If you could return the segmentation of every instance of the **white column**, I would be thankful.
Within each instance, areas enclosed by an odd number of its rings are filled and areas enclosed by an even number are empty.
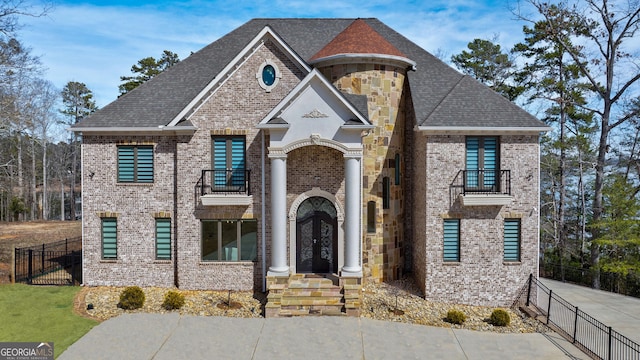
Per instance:
[[[289,276],[289,267],[287,263],[286,230],[287,222],[286,199],[286,154],[279,155],[268,155],[271,159],[271,220],[272,224],[271,233],[272,242],[271,247],[271,264],[268,274],[270,276]]]
[[[344,265],[342,269],[342,276],[362,276],[362,270],[360,262],[361,242],[360,236],[361,216],[361,167],[360,163],[361,155],[345,155],[345,190],[346,194],[345,205],[345,248]]]

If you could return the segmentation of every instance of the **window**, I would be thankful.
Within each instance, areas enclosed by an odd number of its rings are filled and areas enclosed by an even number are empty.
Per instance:
[[[369,201],[367,204],[367,232],[371,233],[375,233],[376,231],[376,222],[375,218],[376,214],[376,205],[375,201]]]
[[[102,245],[102,259],[109,260],[113,260],[117,259],[117,218],[102,218],[101,221]]]
[[[486,191],[497,191],[497,183],[499,168],[499,144],[498,137],[466,137],[466,173],[465,186],[471,190]]]
[[[118,182],[127,183],[152,183],[154,180],[153,146],[118,146]]]
[[[223,136],[212,138],[213,148],[213,167],[214,171],[213,180],[213,188],[219,191],[245,191],[245,137],[241,136]]]
[[[157,218],[155,223],[156,225],[156,260],[171,260],[171,219],[167,218]]]
[[[444,219],[444,244],[443,257],[444,261],[456,262],[460,261],[460,219]]]
[[[383,180],[383,200],[382,198],[383,204],[383,209],[389,209],[390,203],[390,181],[389,177],[384,177]]]
[[[257,220],[202,220],[202,261],[252,261],[256,259],[257,232]]]
[[[520,261],[520,243],[521,233],[520,228],[521,223],[520,219],[505,219],[504,224],[504,261]]]
[[[259,66],[255,76],[258,81],[259,86],[269,93],[278,83],[282,75],[279,70],[277,65],[273,62],[271,60],[267,59]]]
[[[401,170],[400,161],[400,154],[396,154],[395,157],[395,185],[400,185]]]

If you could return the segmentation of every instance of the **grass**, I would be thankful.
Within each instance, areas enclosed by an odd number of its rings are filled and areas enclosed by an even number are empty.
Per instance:
[[[1,306],[0,315],[0,342],[54,342],[54,356],[57,357],[72,344],[94,327],[99,322],[81,317],[73,312],[73,306],[74,296],[80,291],[81,287],[67,286],[32,286],[20,284],[0,285],[0,302]]]

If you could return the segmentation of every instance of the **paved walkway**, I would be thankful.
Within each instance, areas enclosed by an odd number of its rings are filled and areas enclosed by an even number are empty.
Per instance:
[[[640,299],[621,295],[613,293],[565,283],[548,279],[540,278],[541,282],[555,293],[570,303],[604,324],[611,327],[615,330],[632,340],[640,344]]]
[[[379,321],[361,318],[325,317],[251,319],[216,317],[184,316],[173,314],[125,314],[100,324],[66,350],[59,359],[253,359],[302,359],[306,360],[347,359],[520,359],[588,359],[585,355],[554,333],[544,334],[502,334]]]

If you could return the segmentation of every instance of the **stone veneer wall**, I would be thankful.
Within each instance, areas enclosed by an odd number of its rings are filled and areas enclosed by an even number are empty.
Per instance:
[[[362,224],[364,236],[363,257],[363,274],[365,278],[377,282],[401,278],[404,267],[403,253],[404,241],[403,219],[404,199],[403,182],[395,184],[395,154],[401,154],[400,166],[404,175],[404,129],[405,123],[403,90],[404,86],[405,69],[375,64],[345,64],[326,67],[319,69],[338,89],[346,93],[361,95],[366,95],[368,100],[368,118],[376,127],[369,135],[363,138],[364,147],[363,158],[363,177]],[[370,200],[376,202],[376,232],[367,233],[367,204]],[[390,201],[388,209],[383,209],[383,177],[390,177]]]
[[[175,220],[172,216],[174,208],[174,156],[176,145],[176,137],[142,136],[102,136],[84,135],[82,147],[83,179],[83,284],[91,286],[126,286],[130,285],[170,287],[174,285],[174,255],[171,260],[156,260],[155,251],[155,221],[157,217],[172,218],[172,239],[174,235]],[[154,149],[154,184],[127,184],[117,183],[117,145],[152,145]],[[101,217],[117,217],[117,260],[102,260]]]
[[[300,82],[304,75],[273,43],[268,41],[240,65],[218,91],[190,118],[198,130],[188,143],[178,144],[178,171],[180,175],[178,206],[178,236],[180,244],[178,264],[180,277],[179,282],[181,288],[192,289],[234,289],[241,290],[260,289],[262,284],[261,265],[262,221],[267,220],[266,239],[270,238],[269,211],[270,161],[265,157],[266,214],[261,214],[261,165],[262,135],[254,126]],[[194,196],[194,186],[200,177],[201,169],[212,169],[211,135],[246,135],[246,168],[251,170],[251,193],[254,200],[250,206],[202,207]],[[253,262],[201,262],[201,219],[241,219],[252,218],[258,220],[257,260]],[[270,93],[259,86],[256,74],[260,66],[267,58],[277,66],[282,77]],[[270,245],[267,241],[266,263],[268,268],[270,259]]]
[[[416,201],[414,206],[415,236],[414,269],[418,282],[428,300],[491,306],[505,306],[510,304],[530,273],[537,274],[538,260],[539,218],[537,209],[539,201],[539,155],[538,136],[500,136],[501,170],[511,170],[511,193],[514,199],[509,206],[461,206],[459,199],[450,197],[449,187],[457,173],[465,167],[465,135],[428,136],[418,133],[416,145],[416,162],[414,169],[427,177],[423,187],[416,180],[414,193],[417,199],[426,199],[426,201]],[[503,262],[503,221],[507,218],[521,218],[521,262]],[[460,262],[450,263],[443,262],[443,222],[444,218],[460,218]],[[420,244],[423,237],[425,248]]]

